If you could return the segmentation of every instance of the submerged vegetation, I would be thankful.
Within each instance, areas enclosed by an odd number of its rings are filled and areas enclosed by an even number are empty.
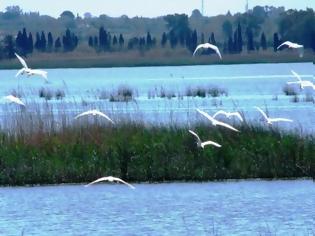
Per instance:
[[[241,133],[234,133],[228,130],[210,126],[206,123],[198,123],[189,128],[197,132],[203,140],[211,139],[221,144],[222,148],[207,147],[203,150],[196,147],[196,140],[189,134],[187,125],[179,126],[174,125],[164,126],[160,125],[148,126],[140,122],[135,122],[126,120],[119,122],[117,126],[113,126],[98,119],[84,119],[75,122],[66,115],[62,115],[60,120],[56,121],[54,117],[34,113],[25,115],[24,119],[17,119],[10,132],[3,129],[0,135],[0,185],[49,184],[62,183],[87,182],[104,175],[119,176],[128,181],[200,181],[224,179],[310,177],[315,176],[315,142],[314,137],[288,133],[284,133],[274,128],[254,126],[246,123],[239,127]]]

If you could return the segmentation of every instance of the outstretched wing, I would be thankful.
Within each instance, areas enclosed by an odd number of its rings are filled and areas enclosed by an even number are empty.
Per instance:
[[[273,122],[293,122],[293,120],[284,118],[274,118],[270,120]]]
[[[25,68],[21,68],[23,69],[20,69],[17,73],[15,77],[17,77],[25,71]]]
[[[222,61],[222,56],[218,47],[213,45],[215,47],[213,48],[216,53],[220,58]]]
[[[213,118],[216,118],[216,116],[221,115],[228,116],[228,113],[222,110],[220,110],[216,112],[213,116]]]
[[[216,121],[216,124],[227,128],[232,130],[236,132],[239,132],[239,130],[238,130],[232,126],[230,125],[220,121]]]
[[[113,120],[111,119],[105,114],[101,112],[96,110],[95,113],[102,117],[106,118],[108,120],[113,124],[115,124]]]
[[[195,55],[199,49],[204,48],[205,48],[205,44],[199,44],[196,48],[193,54],[194,57]]]
[[[261,108],[257,107],[255,107],[263,116],[268,122],[268,118],[266,114]]]
[[[91,111],[87,111],[82,113],[81,113],[74,118],[75,119],[77,119],[83,116],[88,115],[93,113]]]
[[[100,178],[84,186],[87,187],[94,184],[100,182],[109,180],[108,179],[108,177],[104,177]]]
[[[114,181],[120,182],[124,184],[133,189],[134,189],[136,188],[132,185],[119,178],[115,177],[113,177]]]
[[[286,46],[290,47],[292,44],[290,41],[287,41],[283,43],[277,47],[277,49],[278,51],[281,47]]]
[[[211,141],[208,141],[204,142],[201,144],[202,146],[203,147],[207,145],[213,145],[211,146],[221,147],[221,145],[215,142]]]
[[[28,69],[28,67],[24,59],[21,57],[16,53],[15,54],[15,55],[23,66],[24,68]]]
[[[291,73],[300,81],[302,81],[301,76],[300,78],[300,74],[299,76],[295,71],[291,70]]]
[[[198,135],[194,132],[191,130],[188,131],[193,135],[200,141],[200,139]]]
[[[196,110],[201,114],[204,116],[213,123],[213,122],[216,120],[212,117],[207,113],[203,111],[201,111],[201,110],[197,108]]]
[[[41,70],[31,70],[31,72],[30,73],[35,75],[42,76],[47,82],[47,76],[48,72]]]
[[[235,113],[231,113],[231,115],[236,116],[242,123],[243,121],[243,119],[239,112],[233,112]]]

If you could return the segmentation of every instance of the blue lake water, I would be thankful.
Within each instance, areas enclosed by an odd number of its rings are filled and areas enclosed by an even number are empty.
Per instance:
[[[0,95],[8,95],[14,90],[19,92],[22,96],[22,100],[27,103],[27,111],[37,110],[39,103],[51,106],[50,110],[56,111],[56,113],[67,113],[71,119],[80,112],[93,108],[97,108],[107,113],[116,121],[126,118],[138,119],[150,123],[177,123],[190,124],[197,120],[204,120],[196,113],[195,108],[200,108],[212,114],[220,109],[243,112],[247,120],[258,122],[261,116],[253,107],[257,106],[268,110],[270,117],[281,116],[295,120],[294,124],[279,124],[284,128],[295,129],[304,132],[313,133],[315,128],[315,107],[314,102],[306,101],[307,97],[315,97],[315,93],[309,89],[299,92],[298,98],[299,102],[293,102],[293,97],[284,95],[283,89],[287,81],[297,81],[291,73],[291,69],[301,75],[303,79],[314,81],[315,67],[312,63],[285,63],[281,64],[217,65],[195,66],[156,67],[118,68],[70,69],[53,69],[47,70],[50,83],[46,85],[41,78],[29,78],[25,77],[15,78],[16,70],[0,70]],[[226,91],[229,95],[216,98],[211,97],[203,98],[184,96],[188,87],[213,87],[220,88]],[[111,102],[107,99],[100,99],[103,94],[108,94],[122,86],[127,86],[134,91],[134,101],[128,103],[122,102]],[[65,92],[65,97],[61,100],[53,99],[47,102],[38,96],[41,87],[53,91],[59,89]],[[167,94],[175,93],[176,97],[171,99],[163,98],[152,98],[152,94],[160,94],[162,89]],[[16,106],[8,105],[2,100],[0,104],[0,111],[4,107],[2,115],[8,114],[7,110],[17,110]]]
[[[82,185],[35,187],[0,188],[0,235],[12,236],[20,235],[23,231],[25,236],[30,235],[315,235],[315,185],[313,181],[305,180],[297,180],[295,181],[257,181],[159,184],[135,184],[136,189],[132,190],[124,185],[102,184],[96,185],[86,188]]]

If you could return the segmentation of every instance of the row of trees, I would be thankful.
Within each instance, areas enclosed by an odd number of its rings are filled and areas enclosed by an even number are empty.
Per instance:
[[[256,7],[248,12],[234,16],[227,14],[226,18],[221,25],[222,35],[218,35],[213,32],[207,35],[199,29],[191,29],[192,21],[202,22],[205,18],[195,10],[190,18],[184,14],[176,14],[163,17],[166,26],[166,30],[152,36],[151,32],[147,32],[145,36],[135,36],[129,33],[130,37],[128,38],[121,33],[114,34],[110,32],[103,27],[98,27],[98,35],[92,35],[84,38],[84,33],[77,29],[81,36],[80,43],[88,43],[89,46],[100,52],[120,50],[148,50],[155,47],[159,47],[163,48],[168,47],[173,48],[180,47],[187,48],[190,52],[194,51],[198,44],[208,42],[217,45],[225,53],[241,53],[245,50],[250,51],[271,48],[275,50],[280,43],[285,40],[289,40],[303,44],[307,48],[312,48],[315,52],[315,13],[311,8],[304,11],[288,10],[290,11],[281,11],[277,17],[279,23],[278,32],[272,35],[268,29],[269,33],[265,33],[261,28],[265,21],[275,14],[275,9],[264,7]],[[24,55],[32,53],[34,50],[42,52],[51,52],[60,51],[67,52],[75,50],[79,43],[78,37],[68,29],[61,37],[54,38],[52,32],[45,33],[44,31],[37,32],[34,37],[24,29],[17,33],[16,37],[4,37],[0,45],[0,54],[4,57],[8,57],[12,56],[10,47]],[[64,20],[69,18],[74,25],[77,20],[70,12],[64,12],[61,17]],[[4,15],[0,15],[0,17],[9,18],[18,13],[17,9],[13,8]],[[208,49],[205,54],[212,53]]]
[[[31,32],[28,34],[26,28],[23,28],[23,30],[19,32],[14,40],[14,37],[9,35],[4,38],[2,48],[2,57],[6,57],[10,58],[14,57],[14,52],[18,52],[20,54],[25,56],[32,53],[35,49],[40,52],[49,52],[47,53],[64,51],[65,52],[73,51],[78,45],[79,41],[77,36],[68,29],[67,29],[65,33],[62,37],[57,37],[54,41],[54,37],[50,31],[47,35],[44,31],[40,32],[36,32],[35,41]]]

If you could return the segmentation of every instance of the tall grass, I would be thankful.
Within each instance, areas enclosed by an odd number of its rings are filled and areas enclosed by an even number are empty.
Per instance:
[[[49,184],[71,182],[87,182],[104,175],[115,175],[131,181],[171,181],[175,180],[192,181],[199,181],[225,179],[254,178],[269,178],[310,177],[315,176],[315,141],[313,136],[301,136],[297,134],[282,132],[274,128],[263,127],[247,124],[238,127],[241,132],[235,133],[228,130],[216,127],[212,127],[207,123],[197,123],[189,126],[168,125],[146,125],[141,122],[136,122],[131,119],[120,119],[115,126],[97,118],[92,117],[74,121],[71,113],[66,115],[62,107],[53,112],[48,103],[41,106],[34,104],[34,111],[30,112],[23,110],[7,110],[8,119],[3,122],[0,134],[0,185]],[[188,133],[188,128],[196,131],[202,139],[206,140],[210,139],[221,144],[223,148],[206,147],[204,150],[197,148],[195,138]]]

